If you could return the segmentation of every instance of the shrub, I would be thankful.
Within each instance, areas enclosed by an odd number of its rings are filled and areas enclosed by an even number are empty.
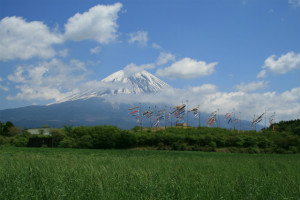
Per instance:
[[[64,132],[62,130],[58,129],[51,129],[51,133],[53,140],[53,145],[54,147],[58,147],[60,143],[66,136]]]
[[[92,148],[93,146],[92,141],[92,137],[89,135],[83,135],[77,142],[78,147],[81,148]]]
[[[299,153],[299,147],[295,146],[291,146],[289,147],[289,151],[290,151],[295,154],[295,153]]]
[[[68,148],[72,148],[76,147],[76,144],[74,139],[70,137],[65,137],[61,142],[60,140],[59,147]]]
[[[260,138],[259,137],[258,147],[262,148],[266,148],[270,146],[271,142],[266,138],[264,137]]]
[[[253,153],[251,154],[256,153],[260,153],[260,152],[259,148],[255,147],[250,147],[247,149],[247,153]]]
[[[125,130],[124,130],[118,135],[117,140],[116,148],[131,148],[136,146],[137,144],[137,139],[135,135]]]
[[[28,145],[29,139],[26,137],[17,137],[14,141],[15,146],[20,147],[26,147]]]
[[[244,142],[243,146],[246,147],[253,147],[257,146],[257,142],[256,138],[252,137],[253,136],[249,136],[245,138],[244,141]]]

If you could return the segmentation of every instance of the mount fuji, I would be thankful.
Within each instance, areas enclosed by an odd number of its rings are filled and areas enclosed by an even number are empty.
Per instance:
[[[152,94],[158,93],[162,91],[166,88],[172,88],[169,85],[145,70],[138,72],[131,72],[127,70],[120,70],[101,80],[99,84],[95,87],[82,92],[76,93],[50,104],[41,106],[36,105],[12,109],[0,110],[0,121],[11,121],[17,126],[25,128],[40,127],[47,125],[51,127],[61,127],[65,125],[79,126],[80,125],[114,125],[120,128],[131,128],[137,124],[136,120],[128,116],[128,109],[131,105],[127,103],[118,103],[117,107],[116,104],[107,100],[107,98],[114,99],[121,95],[126,96],[128,99],[135,98],[135,95]]]
[[[108,95],[129,94],[142,94],[157,93],[161,91],[165,88],[171,88],[168,84],[164,82],[150,73],[144,70],[140,72],[132,73],[122,70],[120,70],[103,79],[100,83],[98,87],[79,93],[74,94],[67,97],[54,103],[60,103],[70,101],[80,100],[87,99],[95,97],[104,97]]]
[[[113,125],[125,129],[130,129],[138,124],[135,118],[128,115],[130,106],[137,106],[139,101],[138,98],[152,96],[155,100],[155,95],[164,93],[164,89],[173,89],[169,85],[145,70],[138,72],[130,72],[127,70],[120,70],[101,80],[97,86],[82,92],[76,93],[50,104],[39,106],[36,105],[12,109],[0,110],[0,121],[10,121],[16,126],[26,128],[31,128],[42,127],[46,125],[59,128],[65,125],[78,126]],[[242,130],[249,130],[251,122],[243,120]],[[205,113],[201,113],[201,125],[204,125],[209,114]],[[219,120],[222,128],[228,126],[222,116]],[[198,126],[198,120],[190,120],[189,124],[193,126]],[[142,125],[150,127],[149,120],[145,120]],[[147,106],[156,107],[156,105],[147,103]],[[125,99],[128,101],[123,101]]]

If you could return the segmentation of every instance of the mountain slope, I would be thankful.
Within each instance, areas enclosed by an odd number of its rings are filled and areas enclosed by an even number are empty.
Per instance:
[[[29,106],[21,108],[2,110],[0,112],[0,119],[2,122],[9,121],[13,122],[17,126],[27,128],[41,127],[48,124],[51,127],[61,127],[64,125],[69,125],[78,126],[83,125],[87,126],[102,125],[114,125],[120,128],[131,128],[136,125],[138,125],[136,118],[127,113],[131,112],[127,109],[133,106],[137,106],[137,103],[132,103],[133,101],[137,102],[138,96],[142,96],[139,94],[151,94],[150,96],[154,96],[152,94],[157,93],[170,86],[151,74],[145,71],[134,73],[128,73],[128,71],[121,70],[102,80],[100,86],[96,88],[92,88],[86,91],[68,97],[58,102],[45,106]],[[157,105],[153,103],[141,104],[142,110],[159,107],[167,107],[171,105]],[[115,103],[111,101],[117,99],[118,94],[120,96],[125,96],[130,100],[126,102],[122,101]],[[201,125],[206,126],[206,122],[208,115],[207,113],[201,113]],[[143,126],[152,126],[154,121],[152,121],[143,116]],[[242,123],[242,129],[245,130],[250,129],[251,122],[246,121]],[[193,120],[191,115],[190,117],[189,124],[193,126],[198,126],[198,120]],[[220,117],[221,127],[231,128],[225,123],[224,117]],[[167,122],[167,127],[171,125],[172,121]],[[161,120],[161,126],[164,126],[164,120]],[[173,119],[173,126],[175,123],[175,119]]]
[[[156,93],[167,87],[171,87],[169,85],[161,80],[150,73],[144,70],[140,72],[133,73],[129,73],[123,70],[120,70],[103,79],[100,84],[97,88],[92,88],[86,91],[76,94],[74,94],[58,101],[55,103],[60,103],[68,101],[72,101],[82,99],[86,99],[94,97],[102,97],[106,95],[125,94],[139,94],[146,93],[144,94],[152,93]]]

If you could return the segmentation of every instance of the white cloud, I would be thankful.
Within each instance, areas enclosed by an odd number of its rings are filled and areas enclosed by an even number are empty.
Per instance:
[[[122,6],[122,3],[116,3],[112,5],[98,5],[89,9],[89,11],[82,14],[78,13],[71,17],[65,25],[65,34],[58,33],[57,27],[51,31],[47,25],[39,21],[34,21],[28,22],[21,17],[12,16],[3,18],[0,22],[0,60],[7,61],[5,60],[20,59],[29,59],[33,57],[50,58],[58,55],[62,57],[66,57],[69,54],[67,49],[56,52],[51,45],[63,43],[67,40],[81,41],[79,40],[95,40],[100,43],[108,43],[116,39],[118,35],[117,30],[118,26],[116,22],[118,17],[118,13]]]
[[[1,85],[0,84],[0,89],[6,91],[10,90],[9,89],[8,87]]]
[[[143,46],[147,46],[148,38],[148,33],[144,31],[138,31],[136,32],[127,34],[129,35],[129,39],[128,41],[129,43],[133,43],[137,42],[139,45]]]
[[[215,85],[211,84],[205,84],[201,86],[192,87],[188,89],[194,93],[205,94],[209,94],[216,93],[218,89],[219,88]]]
[[[297,54],[292,51],[286,54],[282,55],[277,59],[276,60],[277,56],[275,55],[273,55],[269,57],[264,61],[264,66],[263,64],[262,68],[266,69],[271,72],[278,74],[284,74],[292,70],[300,68],[300,53]]]
[[[155,66],[154,64],[144,64],[139,66],[135,65],[137,64],[132,63],[128,64],[128,65],[124,67],[123,71],[128,75],[143,71],[144,70],[148,69],[152,69],[156,67]]]
[[[158,58],[157,57],[157,61],[156,64],[159,65],[163,65],[170,61],[175,61],[176,58],[174,57],[176,56],[170,53],[161,52]]]
[[[205,92],[201,92],[196,89],[197,87],[186,89],[177,89],[169,87],[165,89],[160,93],[145,95],[135,95],[134,97],[126,95],[114,96],[109,97],[110,102],[134,103],[146,103],[157,104],[178,105],[188,100],[189,107],[200,105],[201,112],[209,113],[218,109],[219,109],[221,115],[234,110],[237,112],[241,112],[242,120],[247,120],[251,121],[253,119],[253,115],[257,115],[263,113],[266,109],[268,113],[276,112],[276,121],[295,119],[300,119],[300,87],[294,88],[288,91],[278,94],[276,92],[254,93],[248,93],[240,91],[234,92],[224,92],[218,91],[216,87],[207,85],[203,85],[198,87],[209,91]],[[210,86],[212,90],[209,90]]]
[[[0,89],[6,91],[10,90],[9,89],[9,88],[0,84]],[[0,78],[0,82],[4,81],[3,80],[1,76]]]
[[[101,49],[100,46],[96,46],[96,47],[90,49],[90,53],[93,54],[98,54],[99,53]]]
[[[26,20],[20,17],[6,17],[0,21],[0,60],[4,61],[14,59],[27,59],[31,58],[35,56],[43,58],[48,58],[53,57],[56,53],[52,46],[54,44],[63,43],[62,35],[55,33],[51,32],[47,26],[41,22],[38,21],[26,22]]]
[[[122,3],[116,3],[113,5],[98,5],[91,8],[88,11],[81,14],[79,13],[75,14],[73,17],[69,18],[67,23],[65,25],[65,39],[70,40],[78,41],[83,40],[88,40],[90,39],[95,40],[100,43],[108,43],[116,39],[118,35],[117,30],[118,26],[116,22],[118,18],[118,13],[122,7]]]
[[[246,85],[243,81],[241,84],[235,86],[235,87],[238,91],[249,92],[257,90],[265,89],[268,85],[268,83],[264,81],[260,81],[258,82],[251,82],[247,84]]]
[[[65,49],[58,51],[58,55],[62,57],[67,57],[69,52],[69,50],[68,49]]]
[[[152,43],[152,47],[156,49],[162,49],[161,46],[155,43]]]
[[[257,78],[265,78],[267,73],[267,71],[265,70],[263,70],[259,72],[257,76]]]
[[[211,63],[207,63],[203,61],[200,61],[194,60],[190,58],[184,58],[174,63],[170,66],[166,68],[157,70],[156,75],[170,78],[171,79],[189,79],[201,77],[211,75],[215,70],[214,68],[217,63],[218,62]]]
[[[300,6],[300,0],[289,0],[289,4],[293,5],[294,8],[295,6],[295,8]]]
[[[16,83],[16,88],[20,91],[14,96],[11,95],[6,98],[9,100],[36,100],[34,99],[47,100],[53,99],[57,100],[69,95],[75,91],[78,91],[78,89],[74,89],[86,81],[86,77],[89,73],[85,67],[85,64],[77,60],[71,60],[69,64],[65,64],[61,61],[57,59],[53,59],[48,62],[43,62],[36,65],[24,66],[18,66],[14,72],[8,76],[8,80]]]

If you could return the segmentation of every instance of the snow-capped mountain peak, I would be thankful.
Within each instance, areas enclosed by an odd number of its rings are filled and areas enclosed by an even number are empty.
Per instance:
[[[121,70],[112,74],[100,81],[99,87],[92,88],[80,93],[74,94],[58,101],[55,103],[59,103],[68,101],[72,101],[82,99],[86,99],[94,97],[102,97],[106,95],[125,94],[135,94],[152,93],[156,93],[167,87],[171,87],[169,85],[145,70],[139,72],[133,73],[128,72],[123,70]]]
[[[121,70],[114,73],[102,80],[102,82],[107,83],[113,83],[111,84],[119,87],[111,89],[112,94],[123,93],[131,93],[135,94],[142,93],[147,93],[158,92],[162,90],[163,88],[168,87],[168,84],[167,84],[156,77],[150,73],[144,70],[140,72],[128,74],[123,70]]]

